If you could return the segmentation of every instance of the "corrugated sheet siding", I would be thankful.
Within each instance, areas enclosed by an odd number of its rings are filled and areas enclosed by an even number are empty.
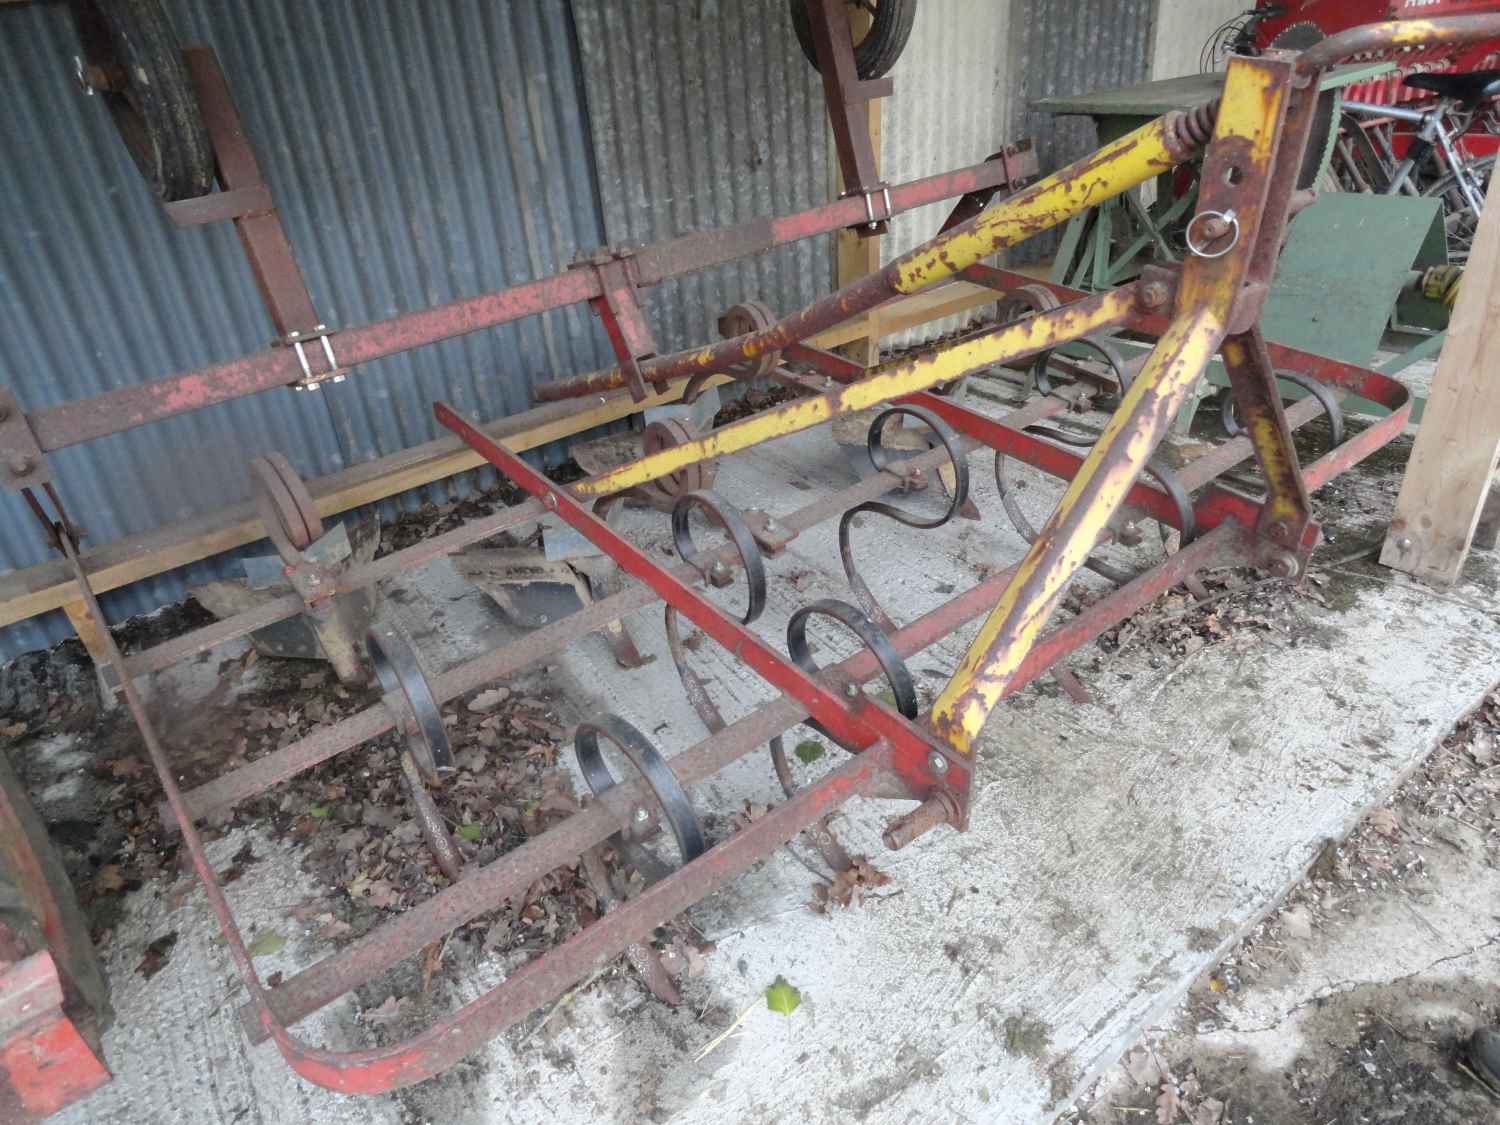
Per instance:
[[[825,117],[820,81],[800,52],[783,0],[700,0],[623,3],[619,0],[573,0],[608,237],[611,244],[649,243],[681,234],[810,207],[832,198]],[[757,297],[781,314],[828,292],[832,275],[830,238],[824,236],[662,284],[645,301],[662,352],[713,339],[717,315],[730,305]]]
[[[893,70],[897,96],[882,103],[882,168],[887,181],[899,183],[979,162],[1019,136],[1014,125],[1013,5],[995,0],[928,0],[920,5],[907,48]],[[954,203],[948,200],[898,217],[881,247],[885,262],[933,237]],[[926,341],[962,326],[970,317],[955,317],[933,322],[886,339],[884,347],[899,347]]]
[[[1090,0],[1085,4],[1068,0],[1043,0],[1025,5],[1026,16],[1017,25],[1020,56],[1018,97],[1016,101],[1018,132],[1037,141],[1043,172],[1050,172],[1086,155],[1097,147],[1097,131],[1091,118],[1084,116],[1056,116],[1034,112],[1030,107],[1037,99],[1105,90],[1143,81],[1150,75],[1156,0]],[[1052,232],[1030,241],[1012,254],[1012,261],[1037,261],[1054,253],[1061,232]]]
[[[979,161],[1008,142],[1030,136],[1037,144],[1042,172],[1050,172],[1096,148],[1096,131],[1089,117],[1056,118],[1029,110],[1037,98],[1105,89],[1145,79],[1150,67],[1156,0],[922,0],[907,50],[893,71],[898,93],[885,104],[882,124],[883,170],[890,181],[899,182]],[[933,236],[950,205],[936,205],[898,220],[882,254],[886,261]],[[973,314],[930,323],[885,341],[886,347],[916,344],[961,327]],[[1011,251],[1010,262],[1037,262],[1054,251],[1057,235],[1045,235]]]
[[[562,0],[440,0],[333,0],[206,4],[177,0],[168,5],[184,43],[207,42],[217,50],[321,314],[331,325],[359,323],[554,272],[603,236],[570,15]],[[79,94],[69,72],[77,45],[64,6],[38,4],[0,10],[0,323],[0,377],[32,409],[263,348],[272,332],[230,224],[179,230],[162,216],[97,103]],[[68,506],[96,543],[198,515],[247,496],[244,466],[249,457],[276,448],[310,477],[416,444],[437,435],[429,404],[441,396],[486,418],[526,409],[533,383],[607,362],[608,345],[585,308],[563,311],[372,364],[346,383],[314,395],[273,392],[63,451],[52,459]],[[104,599],[113,620],[179,600],[187,583],[227,573],[234,564],[220,558],[116,592]],[[0,569],[26,566],[49,557],[18,496],[0,495]],[[0,658],[47,643],[68,631],[59,614],[0,630]]]

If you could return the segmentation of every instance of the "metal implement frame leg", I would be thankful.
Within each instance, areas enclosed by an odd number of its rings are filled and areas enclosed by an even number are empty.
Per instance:
[[[1229,330],[1259,242],[1245,236],[1256,231],[1268,197],[1293,71],[1291,64],[1279,60],[1235,60],[1230,69],[1213,139],[1205,158],[1199,217],[1218,215],[1223,230],[1203,222],[1201,250],[1185,263],[1178,295],[1178,313],[1088,456],[955,674],[933,705],[934,732],[960,751],[969,755],[992,709],[1004,695],[1068,582],[1087,558]],[[1282,417],[1282,433],[1266,435],[1272,442],[1291,448]]]

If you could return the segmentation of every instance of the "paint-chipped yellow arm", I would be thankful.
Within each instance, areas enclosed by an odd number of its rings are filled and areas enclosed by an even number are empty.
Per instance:
[[[974,222],[973,229],[960,228],[908,253],[893,264],[897,272],[896,289],[905,295],[949,279],[988,256],[1029,239],[1116,195],[1142,184],[1175,167],[1181,160],[1171,152],[1171,116],[1157,119],[1102,148],[1085,161],[1078,162],[986,210]]]
[[[704,437],[650,455],[572,486],[576,494],[592,496],[605,495],[665,476],[698,461],[738,452],[772,439],[805,430],[841,414],[855,412],[950,381],[986,367],[1005,363],[1127,322],[1135,306],[1134,287],[1109,292],[975,338],[851,384],[829,394],[802,399],[721,428]]]

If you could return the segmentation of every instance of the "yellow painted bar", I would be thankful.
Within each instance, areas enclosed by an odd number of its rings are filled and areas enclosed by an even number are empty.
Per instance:
[[[1304,514],[1305,492],[1289,489],[1284,482],[1300,480],[1301,469],[1288,435],[1279,429],[1276,418],[1270,414],[1246,420],[1246,431],[1263,466],[1263,475],[1268,485],[1264,521],[1271,522],[1281,519],[1300,520]],[[1227,368],[1235,369],[1250,364],[1249,349],[1239,339],[1228,339],[1222,345],[1221,354]],[[1278,394],[1274,377],[1270,380],[1271,394]]]
[[[952,346],[820,396],[798,400],[719,429],[699,439],[652,454],[572,486],[574,493],[589,496],[605,495],[667,475],[697,461],[741,451],[771,439],[802,431],[839,415],[855,412],[959,378],[976,370],[1020,358],[1127,322],[1135,308],[1134,286],[1111,291]]]
[[[1185,262],[1177,305],[1181,312],[1161,339],[1030,549],[953,676],[935,702],[930,718],[935,733],[959,752],[970,753],[988,718],[1036,641],[1057,600],[1097,542],[1191,390],[1225,338],[1234,301],[1244,283],[1259,226],[1261,204],[1242,198],[1240,241],[1227,254],[1213,259],[1190,255]],[[1202,176],[1223,176],[1234,166],[1242,177],[1265,175],[1271,164],[1284,111],[1287,75],[1252,61],[1232,62],[1214,136],[1219,156],[1210,148]],[[1211,198],[1224,194],[1205,181],[1200,207],[1212,207]]]
[[[1160,341],[1066,491],[1062,500],[973,642],[965,658],[933,705],[932,724],[936,733],[957,750],[969,754],[987,718],[1039,636],[1055,602],[1099,540],[1113,514],[1128,493],[1166,428],[1222,341],[1222,328],[1208,309],[1176,321]],[[1133,425],[1148,395],[1154,400],[1149,407],[1152,426]]]
[[[1078,162],[981,213],[971,229],[960,228],[908,253],[894,263],[897,292],[909,294],[954,276],[988,256],[1063,223],[1079,213],[1174,168],[1180,161],[1169,150],[1170,116],[1157,119],[1102,148],[1085,161]]]

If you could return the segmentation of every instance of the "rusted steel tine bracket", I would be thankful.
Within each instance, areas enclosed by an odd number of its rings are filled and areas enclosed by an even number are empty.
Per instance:
[[[339,369],[326,326],[321,323],[250,142],[247,137],[216,54],[210,47],[194,46],[184,51],[214,150],[221,193],[164,205],[167,215],[183,226],[232,217],[264,304],[279,338],[291,348],[303,367],[302,385],[316,387],[323,378],[335,378]]]
[[[591,300],[590,305],[603,324],[621,369],[625,373],[626,386],[633,400],[640,403],[651,394],[640,373],[639,362],[656,355],[656,347],[650,326],[637,300],[633,255],[603,248],[594,254],[575,262],[571,268],[593,270],[602,295]]]

